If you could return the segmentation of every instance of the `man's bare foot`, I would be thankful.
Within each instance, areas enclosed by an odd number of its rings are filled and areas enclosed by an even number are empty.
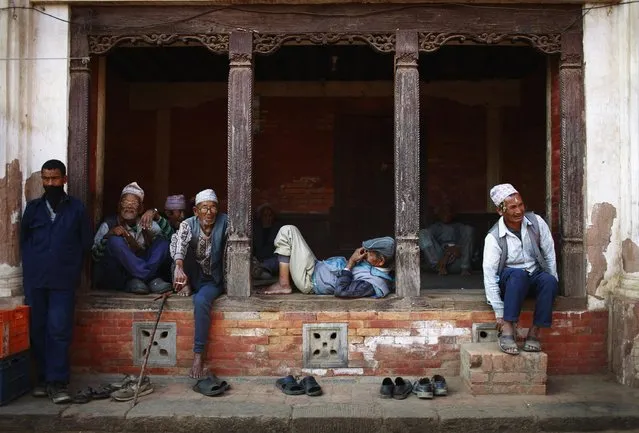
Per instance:
[[[261,291],[260,294],[272,295],[277,294],[288,294],[292,293],[292,287],[288,284],[284,285],[279,282],[273,284],[267,288]]]
[[[467,269],[463,269],[461,272],[461,275],[464,276],[468,276],[472,275],[471,271]]]
[[[189,284],[185,284],[177,293],[177,295],[180,296],[186,297],[191,296],[192,292],[191,288]]]
[[[202,354],[200,353],[195,353],[194,356],[193,364],[189,374],[190,379],[191,378],[198,379],[205,376],[207,374],[206,373],[202,366]]]

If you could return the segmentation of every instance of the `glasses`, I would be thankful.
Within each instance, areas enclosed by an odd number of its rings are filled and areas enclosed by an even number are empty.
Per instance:
[[[208,213],[213,213],[218,209],[215,207],[203,207],[205,206],[198,208],[198,211],[205,214]]]
[[[120,202],[122,206],[137,206],[138,204],[138,202],[136,201],[132,201],[124,200]]]

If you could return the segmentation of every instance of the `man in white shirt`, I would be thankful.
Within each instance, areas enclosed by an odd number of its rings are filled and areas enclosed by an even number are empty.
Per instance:
[[[490,195],[501,217],[486,236],[483,258],[484,283],[487,300],[494,310],[498,327],[501,332],[499,343],[501,350],[509,354],[516,355],[520,353],[515,341],[515,329],[523,302],[529,293],[535,295],[536,303],[532,326],[529,330],[523,349],[525,351],[537,352],[542,350],[539,340],[539,328],[551,327],[553,302],[558,290],[558,281],[554,243],[551,233],[545,220],[531,212],[526,212],[522,197],[511,184],[501,184],[491,188]]]

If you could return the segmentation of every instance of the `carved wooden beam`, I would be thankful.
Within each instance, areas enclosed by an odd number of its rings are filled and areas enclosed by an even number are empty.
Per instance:
[[[199,44],[218,54],[228,52],[229,40],[229,35],[221,33],[209,34],[175,34],[154,33],[150,34],[107,35],[89,35],[89,49],[91,54],[98,55],[105,54],[118,45],[124,44],[135,45],[166,46],[176,44]]]
[[[271,34],[260,34],[258,33],[254,35],[254,52],[260,54],[271,54],[278,50],[282,45],[296,45],[311,44],[320,45],[347,44],[365,43],[371,46],[375,50],[381,53],[389,53],[394,51],[395,47],[395,34],[355,33],[321,33]]]
[[[452,42],[461,43],[468,41],[480,44],[492,45],[503,44],[508,42],[513,43],[523,42],[529,44],[540,51],[546,54],[552,54],[561,52],[561,34],[550,34],[486,33],[469,34],[467,33],[432,33],[421,32],[419,35],[419,50],[423,52],[432,52],[436,51],[445,45]]]

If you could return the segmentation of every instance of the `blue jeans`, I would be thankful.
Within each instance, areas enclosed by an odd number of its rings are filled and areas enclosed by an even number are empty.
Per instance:
[[[71,344],[74,318],[75,290],[71,289],[65,289],[29,288],[25,287],[25,302],[30,308],[30,329],[31,351],[36,363],[39,382],[59,382],[68,383],[70,375],[69,350]]]
[[[117,236],[111,236],[107,241],[107,246],[105,254],[97,266],[96,285],[100,288],[122,290],[129,279],[136,278],[148,282],[159,276],[161,267],[166,264],[169,259],[169,241],[157,237],[142,254],[136,255],[130,248],[124,238]]]
[[[502,298],[504,302],[504,320],[510,322],[517,322],[520,314],[521,308],[525,299],[529,294],[534,296],[536,299],[535,309],[533,319],[533,325],[540,327],[550,327],[552,322],[552,310],[554,299],[558,291],[558,283],[556,278],[550,274],[539,269],[531,274],[522,269],[510,268],[505,268],[500,275],[499,285]]]
[[[205,349],[211,324],[211,308],[214,300],[222,294],[223,290],[222,284],[215,284],[210,276],[204,274],[199,264],[195,261],[190,253],[187,253],[184,263],[184,270],[188,277],[190,286],[194,292],[193,296],[194,312],[194,353],[203,353]]]

